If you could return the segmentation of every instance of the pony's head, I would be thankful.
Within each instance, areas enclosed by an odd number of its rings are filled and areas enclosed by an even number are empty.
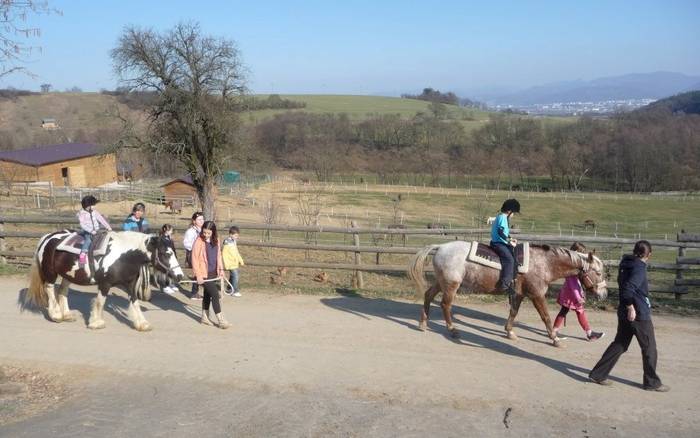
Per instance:
[[[597,298],[602,300],[607,297],[607,284],[605,278],[605,271],[603,263],[593,252],[589,252],[586,258],[586,263],[581,268],[579,272],[578,277],[586,292],[594,294]]]
[[[171,247],[167,245],[165,241],[158,236],[152,234],[148,239],[146,245],[147,249],[150,254],[150,256],[153,268],[166,274],[176,281],[179,281],[185,276],[179,264],[174,251]]]

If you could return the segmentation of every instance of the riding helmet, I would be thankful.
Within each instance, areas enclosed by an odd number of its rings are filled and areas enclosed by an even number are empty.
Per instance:
[[[99,201],[97,198],[92,195],[86,195],[88,196],[83,197],[81,201],[81,205],[83,209],[87,209],[88,207],[96,205]]]
[[[520,202],[515,199],[507,199],[503,204],[501,208],[501,212],[512,211],[510,212],[516,213],[520,213]]]

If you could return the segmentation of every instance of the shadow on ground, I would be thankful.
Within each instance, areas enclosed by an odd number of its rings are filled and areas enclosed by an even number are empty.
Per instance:
[[[440,307],[433,304],[431,314],[433,318],[428,324],[428,330],[441,334],[447,339],[457,344],[475,348],[484,348],[506,355],[537,362],[580,382],[587,382],[590,369],[552,358],[529,352],[517,347],[512,342],[518,341],[501,341],[492,337],[499,336],[506,340],[503,328],[506,318],[460,306],[452,306],[453,322],[458,329],[459,337],[454,340],[447,332]],[[352,294],[346,296],[320,299],[324,305],[365,319],[382,318],[419,332],[418,323],[421,305],[378,298],[367,298]],[[516,327],[527,332],[541,336],[545,340],[528,337],[519,337],[528,341],[549,344],[546,331],[516,323]],[[638,383],[625,379],[610,377],[611,380],[636,387],[641,387]],[[552,346],[552,351],[555,355],[557,350]]]
[[[153,289],[151,301],[147,302],[141,302],[143,312],[147,320],[150,313],[161,311],[180,313],[199,323],[200,311],[199,306],[192,307],[186,295],[180,293],[173,297]],[[128,315],[129,299],[125,292],[118,288],[112,288],[106,300],[104,311],[112,315],[120,322],[131,327],[132,325]],[[97,296],[97,292],[77,290],[70,288],[68,295],[69,306],[74,313],[78,312],[87,326],[91,309],[91,302]],[[30,308],[25,309],[34,313],[42,313],[46,319],[50,321],[46,309]],[[18,303],[23,302],[27,289],[21,289],[18,296]]]

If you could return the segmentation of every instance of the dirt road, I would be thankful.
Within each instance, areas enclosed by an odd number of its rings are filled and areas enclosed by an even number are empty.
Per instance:
[[[608,336],[595,344],[584,341],[574,318],[568,323],[566,349],[553,349],[542,334],[542,325],[530,303],[523,304],[517,330],[521,340],[513,343],[502,336],[506,304],[456,304],[455,317],[462,336],[457,342],[446,337],[439,309],[434,308],[428,332],[416,331],[418,304],[402,301],[339,296],[327,297],[246,293],[242,298],[224,298],[224,309],[234,328],[225,331],[199,325],[196,320],[200,305],[157,293],[144,313],[155,328],[151,333],[138,333],[125,324],[126,295],[118,291],[108,299],[105,330],[89,331],[83,321],[58,324],[47,321],[41,314],[19,313],[15,302],[24,280],[20,277],[0,278],[0,363],[29,367],[60,375],[74,395],[70,400],[32,418],[0,427],[0,436],[191,436],[196,433],[218,436],[543,436],[698,436],[700,432],[697,398],[700,391],[700,326],[697,319],[661,315],[655,318],[660,355],[659,374],[673,390],[665,395],[641,390],[641,357],[635,343],[614,369],[612,388],[586,383],[586,375],[610,341],[617,323],[613,312],[590,312],[592,327],[606,331]],[[93,288],[74,288],[70,294],[71,307],[87,317]]]

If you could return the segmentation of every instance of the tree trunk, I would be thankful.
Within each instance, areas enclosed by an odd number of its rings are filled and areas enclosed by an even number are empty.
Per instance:
[[[198,187],[198,194],[200,203],[205,220],[216,220],[215,204],[216,194],[216,187],[213,179],[206,178],[202,187]]]

